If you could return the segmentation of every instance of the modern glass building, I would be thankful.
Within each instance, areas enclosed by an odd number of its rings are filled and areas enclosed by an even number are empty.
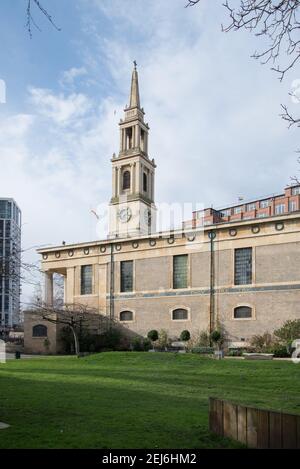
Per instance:
[[[9,198],[0,198],[0,329],[9,328],[19,323],[20,301],[20,287],[21,265],[21,212],[15,201]]]

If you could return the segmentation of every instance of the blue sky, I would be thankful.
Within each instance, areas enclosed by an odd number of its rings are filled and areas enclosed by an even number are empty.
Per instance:
[[[128,99],[133,59],[138,62],[142,103],[150,126],[150,156],[155,157],[157,165],[156,194],[158,202],[191,202],[218,206],[236,201],[239,196],[249,198],[281,191],[297,170],[298,130],[288,130],[279,117],[281,103],[288,103],[292,111],[298,111],[288,96],[292,82],[300,76],[299,68],[292,70],[282,84],[270,69],[249,57],[261,44],[257,38],[245,32],[221,33],[220,23],[226,23],[227,17],[221,3],[204,0],[201,5],[185,10],[185,0],[41,0],[43,4],[53,16],[61,31],[56,31],[37,10],[33,8],[33,16],[43,32],[33,29],[33,39],[29,38],[26,29],[26,0],[2,0],[0,7],[2,22],[0,33],[0,76],[7,84],[7,103],[0,106],[0,195],[14,197],[23,211],[23,246],[29,246],[93,240],[97,238],[95,221],[89,210],[109,201],[111,194],[111,174],[110,159],[113,152],[118,152],[118,123]]]

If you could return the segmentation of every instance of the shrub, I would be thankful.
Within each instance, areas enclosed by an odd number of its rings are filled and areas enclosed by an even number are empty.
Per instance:
[[[185,342],[190,340],[191,334],[190,336],[190,332],[187,330],[185,330],[181,332],[180,336],[180,340]]]
[[[80,350],[82,353],[87,352],[99,352],[103,350],[117,350],[122,349],[122,342],[124,339],[123,335],[118,327],[113,327],[107,330],[100,334],[92,334],[89,330],[85,329],[80,332],[79,337]],[[74,340],[73,335],[69,327],[65,327],[61,330],[60,339],[63,346],[64,353],[74,353]]]
[[[229,349],[228,353],[227,354],[228,356],[235,357],[241,357],[245,351],[246,353],[247,351],[247,349],[243,348],[238,348],[234,349]]]
[[[142,343],[142,339],[139,337],[135,337],[132,341],[132,350],[135,351],[142,351],[143,349]]]
[[[163,329],[159,331],[159,336],[157,342],[157,346],[159,349],[164,350],[169,346],[170,342],[167,332]]]
[[[156,342],[158,340],[159,336],[158,331],[156,330],[152,330],[150,331],[149,331],[147,335],[148,339],[149,339],[153,342]]]
[[[209,335],[207,331],[201,331],[199,335],[198,344],[201,347],[209,347],[210,345],[210,340]]]
[[[274,345],[274,341],[271,334],[267,332],[263,333],[265,334],[259,335],[255,335],[251,338],[250,343],[252,347],[253,347],[255,352],[266,352],[267,349]]]
[[[211,340],[216,344],[218,344],[220,342],[221,338],[221,332],[217,330],[213,331],[212,332],[210,335]]]
[[[131,347],[133,351],[148,351],[151,347],[151,342],[149,339],[140,337],[136,337],[132,340]]]
[[[213,347],[193,347],[191,350],[192,353],[202,354],[206,355],[210,354],[209,355],[214,353],[214,351]]]
[[[290,351],[289,353],[286,346],[278,344],[276,344],[270,349],[270,353],[273,353],[275,358],[287,358],[291,356],[291,355]]]
[[[281,343],[290,349],[291,349],[291,345],[294,340],[296,339],[300,339],[300,319],[295,319],[297,320],[289,320],[284,323],[282,327],[274,331],[274,335],[279,339],[280,343]]]

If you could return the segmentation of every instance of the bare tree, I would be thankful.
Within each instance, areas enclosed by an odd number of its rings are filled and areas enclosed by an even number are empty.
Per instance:
[[[236,8],[232,7],[230,2],[226,0],[223,5],[229,13],[230,21],[229,25],[221,28],[224,32],[235,31],[243,29],[254,32],[256,36],[262,37],[266,37],[269,42],[268,46],[260,52],[256,51],[253,55],[254,58],[261,59],[263,64],[271,62],[275,65],[271,68],[279,74],[280,81],[282,80],[287,72],[300,60],[300,0],[239,0],[239,6]],[[187,6],[194,6],[202,0],[188,0]],[[280,65],[278,62],[283,55],[288,59],[286,64]]]
[[[222,32],[237,31],[243,29],[252,32],[258,37],[264,38],[268,41],[268,45],[260,52],[254,52],[253,57],[256,59],[260,59],[263,64],[272,63],[271,69],[276,72],[279,76],[281,82],[288,72],[299,62],[300,56],[300,0],[238,0],[238,6],[234,8],[229,0],[226,0],[223,5],[229,14],[230,21],[227,27],[222,26]],[[281,118],[288,123],[288,128],[293,126],[300,127],[300,117],[296,116],[291,113],[286,105],[281,104],[282,109]],[[186,7],[192,7],[204,0],[188,0]],[[294,183],[299,183],[299,179],[296,177],[291,178]],[[299,97],[289,93],[293,96],[299,101]]]
[[[58,31],[62,30],[57,26],[52,17],[49,13],[43,6],[40,1],[41,0],[27,0],[27,4],[26,15],[27,19],[26,24],[27,29],[29,33],[30,37],[32,37],[32,26],[33,26],[40,31],[42,30],[40,28],[34,19],[32,14],[33,6],[34,6],[44,15],[54,28]]]
[[[33,305],[31,309],[25,314],[29,314],[33,317],[41,319],[50,323],[67,327],[71,330],[73,337],[75,354],[80,358],[80,343],[79,336],[83,328],[96,331],[98,334],[107,330],[112,327],[113,323],[107,317],[102,315],[95,309],[82,304],[66,304],[62,307],[58,306],[51,306],[39,303],[40,304]]]

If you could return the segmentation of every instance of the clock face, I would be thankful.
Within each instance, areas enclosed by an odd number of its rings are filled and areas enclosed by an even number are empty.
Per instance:
[[[145,222],[149,227],[151,223],[151,211],[152,210],[148,209],[146,210],[145,210],[144,214],[144,218]]]
[[[121,222],[123,223],[127,223],[130,219],[132,215],[131,209],[128,206],[127,208],[121,209],[118,214],[118,216]]]

